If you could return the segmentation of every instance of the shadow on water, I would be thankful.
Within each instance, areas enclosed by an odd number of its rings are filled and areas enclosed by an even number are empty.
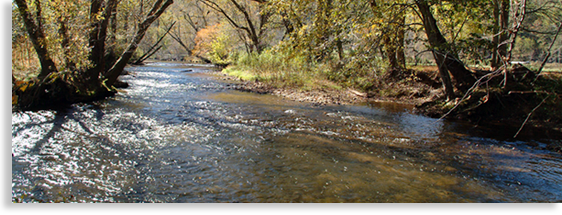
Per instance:
[[[330,106],[320,107],[284,100],[278,97],[229,90],[228,85],[211,78],[204,66],[154,63],[143,66],[129,68],[130,74],[123,77],[132,86],[113,98],[94,104],[76,105],[65,112],[49,111],[16,113],[12,114],[12,201],[17,202],[558,202],[562,201],[562,160],[560,155],[531,145],[544,145],[557,140],[533,139],[522,141],[475,135],[462,123],[435,119],[409,114],[409,107],[393,104],[369,104],[361,106]]]

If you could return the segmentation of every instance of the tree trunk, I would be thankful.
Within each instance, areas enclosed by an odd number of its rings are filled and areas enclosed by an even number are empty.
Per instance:
[[[18,10],[22,18],[30,39],[35,49],[38,56],[40,62],[41,68],[40,75],[39,73],[38,77],[41,81],[51,73],[58,71],[56,66],[49,54],[46,45],[46,37],[44,33],[43,26],[35,23],[33,20],[32,15],[27,5],[27,0],[14,0],[18,8]],[[36,6],[38,7],[38,11],[40,11],[40,2],[36,0]],[[36,19],[40,20],[41,16]],[[40,15],[40,13],[37,14]]]
[[[396,36],[396,42],[397,40],[396,49],[396,56],[398,65],[402,68],[406,68],[406,58],[404,48],[405,50],[405,32],[406,34],[405,27],[405,12],[403,11],[400,14],[400,24],[397,31]],[[400,9],[403,10],[404,10],[405,9]]]
[[[106,86],[110,86],[114,84],[117,80],[121,73],[136,50],[139,44],[142,40],[146,32],[150,26],[155,20],[159,18],[162,13],[173,3],[173,0],[167,0],[163,2],[165,0],[157,0],[154,4],[151,10],[147,15],[144,21],[140,24],[136,33],[133,39],[127,48],[123,53],[119,59],[115,63],[104,75],[106,79]]]
[[[262,35],[259,35],[255,25],[254,24],[248,12],[244,7],[234,0],[230,0],[235,6],[244,16],[246,22],[248,26],[246,29],[247,32],[249,37],[252,42],[252,49],[258,53],[259,54],[263,51],[263,47],[261,43],[260,36]],[[264,17],[260,17],[260,19],[262,18]],[[259,15],[262,16],[264,15]]]
[[[494,7],[493,11],[494,21],[494,36],[492,42],[493,49],[492,52],[491,66],[492,70],[495,70],[502,66],[503,62],[502,57],[505,57],[507,53],[507,44],[501,44],[509,39],[509,34],[507,30],[509,22],[509,16],[510,4],[509,0],[494,0]]]
[[[58,31],[62,39],[61,42],[61,46],[63,50],[64,53],[65,67],[67,70],[72,71],[76,70],[76,67],[74,62],[72,62],[70,49],[67,48],[70,47],[70,35],[68,35],[67,22],[66,18],[61,17],[59,17],[59,31]]]
[[[443,81],[446,92],[452,92],[452,89],[447,89],[453,84],[445,83],[450,80],[449,71],[456,81],[455,86],[462,92],[467,92],[475,82],[476,80],[472,74],[458,58],[456,53],[454,53],[446,40],[440,31],[435,19],[426,0],[417,0],[415,2],[422,16],[422,19],[426,34],[434,56],[436,63],[439,67],[440,75]],[[454,95],[447,95],[450,100]]]
[[[88,89],[92,91],[97,91],[97,88],[101,87],[100,82],[100,76],[105,70],[106,65],[105,58],[105,44],[107,36],[107,31],[111,18],[111,16],[119,1],[115,0],[107,0],[105,3],[104,0],[93,0],[90,9],[90,19],[93,28],[90,33],[89,44],[91,48],[90,56],[90,60],[94,62],[94,66],[86,71],[85,83]],[[99,13],[103,13],[100,19]]]
[[[241,25],[223,9],[220,5],[213,1],[207,0],[202,0],[201,2],[212,9],[219,13],[223,15],[230,24],[236,28],[244,31],[251,42],[250,46],[252,51],[255,51],[260,54],[264,47],[261,43],[261,33],[265,24],[268,20],[270,14],[260,9],[260,25],[258,30],[252,20],[247,10],[240,4],[235,0],[229,0],[235,7],[244,16],[244,20],[248,26]],[[256,0],[257,3],[262,4],[267,1]]]
[[[433,52],[434,59],[436,60],[438,68],[440,78],[441,78],[447,100],[452,101],[455,97],[454,88],[452,84],[451,78],[449,74],[447,65],[444,63],[444,59],[448,56],[444,56],[435,52]]]
[[[393,43],[394,53],[396,61],[395,68],[401,70],[406,67],[405,60],[404,44],[405,36],[405,10],[404,5],[396,8],[399,12],[393,19],[393,24],[392,31],[394,32],[393,37]]]

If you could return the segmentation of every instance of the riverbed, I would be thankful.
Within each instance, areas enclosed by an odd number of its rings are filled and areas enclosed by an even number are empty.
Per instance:
[[[547,149],[547,145],[561,140],[529,135],[518,139],[459,122],[436,119],[414,114],[408,105],[369,103],[354,105],[330,105],[322,106],[288,100],[275,96],[236,91],[230,83],[213,78],[210,66],[175,63],[152,63],[128,68],[129,74],[121,78],[131,86],[105,101],[76,105],[59,111],[12,112],[12,202],[323,202],[562,202],[562,156]]]

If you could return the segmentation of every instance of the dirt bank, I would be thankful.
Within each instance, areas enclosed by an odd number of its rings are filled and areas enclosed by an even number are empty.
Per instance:
[[[252,92],[262,94],[269,94],[279,96],[294,101],[311,103],[315,105],[342,105],[359,104],[369,102],[389,102],[407,104],[415,106],[437,99],[442,93],[439,82],[431,79],[426,73],[420,76],[428,78],[425,79],[416,78],[417,81],[412,81],[406,80],[398,83],[382,81],[366,92],[348,88],[339,90],[327,88],[312,90],[305,90],[292,87],[278,88],[263,82],[255,81],[244,81],[236,77],[219,72],[215,72],[214,76],[221,80],[233,83],[233,89],[248,92]],[[423,82],[431,83],[429,85]]]

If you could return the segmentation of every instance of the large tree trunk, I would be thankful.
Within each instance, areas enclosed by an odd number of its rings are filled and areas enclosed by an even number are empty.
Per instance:
[[[451,99],[455,97],[452,93],[454,89],[447,89],[454,85],[448,83],[450,80],[449,72],[454,78],[456,82],[454,86],[462,92],[465,92],[472,87],[476,80],[472,74],[458,58],[458,54],[453,52],[449,44],[440,31],[429,5],[426,0],[416,0],[415,2],[422,16],[423,25],[437,65],[438,65],[440,75],[447,93],[447,98]]]
[[[89,44],[91,48],[90,56],[90,60],[94,62],[94,66],[86,71],[85,83],[87,88],[92,91],[96,92],[100,86],[101,88],[100,75],[106,70],[105,53],[106,49],[105,48],[108,27],[111,19],[112,14],[116,8],[119,1],[117,0],[108,0],[104,2],[104,0],[93,0],[91,4],[90,13],[90,21],[93,27],[90,33]]]
[[[47,49],[46,42],[46,37],[41,23],[35,23],[32,17],[33,17],[27,5],[27,0],[14,0],[18,8],[18,10],[24,22],[25,27],[31,41],[35,49],[41,64],[41,69],[40,73],[37,77],[41,80],[48,76],[50,73],[58,71],[56,66],[54,62],[50,56]],[[36,0],[37,14],[38,15],[37,20],[41,20],[41,6],[40,2]]]

